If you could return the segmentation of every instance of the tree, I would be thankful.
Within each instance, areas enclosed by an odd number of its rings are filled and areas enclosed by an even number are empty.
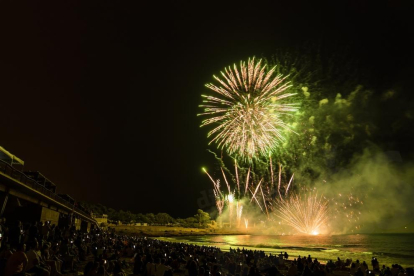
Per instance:
[[[187,227],[187,224],[186,219],[177,218],[179,219],[176,220],[179,225],[183,227]]]
[[[209,224],[211,219],[209,214],[200,209],[198,209],[197,214],[196,213],[195,217],[199,225],[199,227],[206,227],[208,223]]]
[[[113,211],[109,212],[108,217],[108,219],[114,221],[118,222],[120,220],[120,216],[119,212],[116,211],[112,209],[112,210]]]
[[[174,220],[169,214],[165,213],[158,213],[155,217],[157,223],[160,224],[165,225],[169,223],[172,223]]]
[[[147,217],[148,216],[143,215],[145,214],[139,213],[137,214],[136,215],[136,222],[143,223],[148,223],[150,222]]]
[[[197,227],[198,225],[198,220],[194,217],[190,217],[184,220],[186,221],[186,226],[184,227]]]
[[[153,213],[150,213],[146,214],[147,219],[149,224],[155,223],[156,222],[155,215]]]

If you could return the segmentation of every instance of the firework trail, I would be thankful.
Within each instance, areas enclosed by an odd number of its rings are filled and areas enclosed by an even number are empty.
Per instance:
[[[226,148],[229,155],[245,160],[250,161],[261,156],[267,157],[275,148],[279,142],[284,140],[283,134],[284,130],[292,131],[283,120],[284,115],[291,114],[298,109],[293,103],[285,103],[286,99],[294,94],[285,92],[291,85],[285,81],[286,77],[275,74],[275,67],[268,70],[267,66],[262,64],[262,59],[256,62],[254,57],[246,62],[242,61],[239,66],[228,67],[221,73],[222,78],[214,76],[220,85],[209,84],[205,86],[220,95],[216,96],[204,96],[204,104],[200,105],[205,111],[198,115],[206,115],[211,117],[202,122],[201,126],[213,124],[218,125],[207,134],[211,139],[210,143],[216,142],[219,148]]]
[[[206,170],[204,167],[203,170],[208,176],[212,182],[213,184],[213,192],[215,197],[217,209],[218,209],[219,215],[221,215],[224,207],[225,202],[225,198],[221,190],[220,189],[220,180],[215,181],[211,176]],[[224,172],[223,173],[224,175]]]
[[[278,177],[277,183],[273,184],[271,180],[266,182],[263,177],[256,183],[252,180],[250,168],[247,170],[245,182],[241,181],[237,172],[237,163],[235,162],[236,179],[230,178],[234,181],[229,182],[222,168],[221,170],[227,186],[228,194],[220,190],[220,180],[215,180],[205,171],[210,178],[213,184],[213,190],[216,197],[216,204],[221,216],[224,207],[227,206],[229,213],[229,222],[231,227],[235,218],[236,222],[235,226],[241,227],[242,213],[243,208],[241,201],[259,207],[262,213],[266,215],[269,222],[277,219],[281,219],[283,223],[304,234],[318,234],[326,225],[328,217],[328,199],[313,192],[306,192],[306,196],[301,196],[295,193],[289,194],[290,189],[293,181],[294,176],[293,174],[285,184],[282,180],[282,166],[279,165]],[[245,189],[249,192],[243,194],[240,190],[244,191]],[[246,224],[247,222],[246,217],[244,217]],[[236,195],[241,196],[236,199]],[[234,191],[231,190],[234,185]],[[272,167],[271,161],[269,166]]]
[[[281,172],[282,168],[279,164],[279,177],[277,186],[267,182],[262,178],[256,184],[253,180],[250,166],[247,170],[246,176],[239,175],[237,162],[235,161],[234,165],[235,177],[230,177],[231,183],[225,173],[223,168],[221,168],[221,173],[227,188],[227,192],[221,190],[220,179],[215,180],[203,167],[203,170],[208,176],[213,184],[213,190],[219,215],[221,215],[224,207],[227,205],[231,216],[233,215],[234,204],[236,208],[236,213],[237,225],[241,224],[243,206],[240,201],[244,201],[248,203],[256,204],[260,209],[264,213],[269,217],[269,213],[271,209],[268,205],[269,202],[273,202],[277,193],[281,199],[283,199],[279,189],[287,187],[282,187]],[[293,179],[293,175],[289,182],[286,191],[286,195]],[[241,176],[244,180],[244,182],[240,178]],[[275,191],[276,187],[279,191]]]

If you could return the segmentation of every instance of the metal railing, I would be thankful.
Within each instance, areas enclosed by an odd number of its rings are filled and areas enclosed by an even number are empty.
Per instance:
[[[91,219],[91,215],[86,213],[86,212],[77,207],[72,203],[64,199],[54,192],[48,189],[47,188],[26,175],[22,172],[14,168],[6,162],[0,159],[0,172],[18,181],[48,197],[62,204],[71,209],[73,209],[77,212]]]

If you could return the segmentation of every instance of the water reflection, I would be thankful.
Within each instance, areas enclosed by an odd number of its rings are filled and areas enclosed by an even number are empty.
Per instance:
[[[250,249],[256,249],[274,254],[286,251],[293,257],[312,255],[322,261],[332,260],[338,257],[342,259],[351,258],[355,260],[370,262],[372,257],[377,257],[382,264],[390,265],[396,263],[407,266],[414,266],[414,234],[386,235],[319,235],[315,236],[287,235],[282,236],[278,235],[226,235],[196,236],[165,238],[167,240],[219,247],[226,252],[230,248],[244,247]]]

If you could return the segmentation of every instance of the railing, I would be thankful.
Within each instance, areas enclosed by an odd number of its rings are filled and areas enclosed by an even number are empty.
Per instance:
[[[66,200],[60,197],[59,195],[48,189],[31,178],[27,176],[22,172],[14,168],[9,164],[0,159],[0,172],[11,177],[12,178],[24,184],[46,196],[70,208],[83,215],[90,218],[91,216],[82,210]]]

